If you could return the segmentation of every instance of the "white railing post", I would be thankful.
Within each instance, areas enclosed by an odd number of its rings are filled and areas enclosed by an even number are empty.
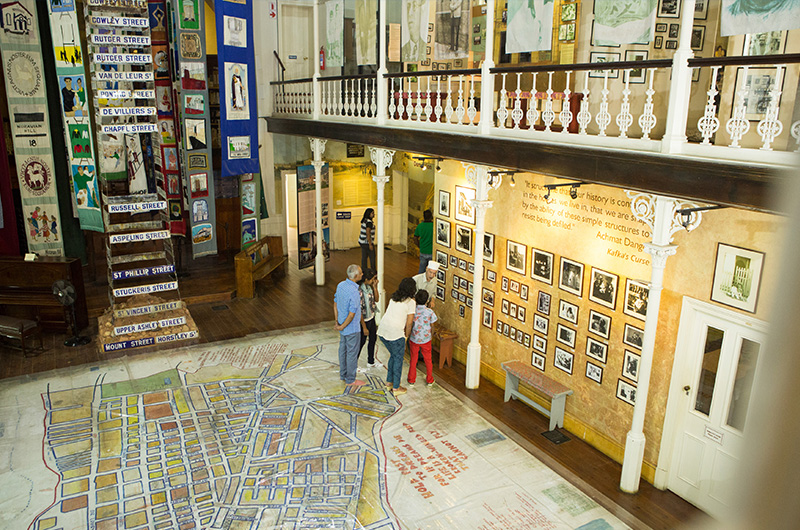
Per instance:
[[[683,145],[687,142],[686,129],[688,114],[692,72],[688,65],[688,60],[694,56],[691,47],[691,35],[693,27],[695,4],[695,0],[684,0],[681,11],[679,47],[673,55],[672,70],[665,131],[662,141],[662,152],[676,154],[681,152]]]
[[[319,26],[319,0],[315,0],[313,8],[314,45],[313,55],[314,59],[314,72],[312,80],[312,97],[313,103],[312,116],[314,120],[319,120],[321,112],[320,83],[320,67],[319,54],[320,47]]]
[[[481,67],[480,111],[479,126],[479,134],[484,135],[489,135],[494,123],[494,75],[489,70],[495,66],[493,61],[494,51],[494,26],[495,0],[487,0],[486,5],[486,18],[485,57]]]
[[[388,79],[383,76],[388,72],[387,63],[386,20],[387,0],[379,0],[379,14],[378,35],[379,45],[378,56],[377,87],[377,125],[386,125],[388,113],[388,98],[389,94],[388,85]],[[383,296],[380,297],[381,301],[383,301]]]

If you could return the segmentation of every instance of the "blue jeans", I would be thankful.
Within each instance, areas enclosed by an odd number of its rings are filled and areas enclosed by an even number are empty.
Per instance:
[[[426,271],[427,266],[429,262],[432,258],[432,254],[423,254],[421,253],[419,257],[419,268],[418,273],[422,273]]]
[[[340,335],[340,340],[338,353],[340,366],[340,379],[351,385],[355,380],[360,342],[361,332],[345,335]]]
[[[403,359],[405,351],[405,338],[389,341],[381,337],[381,340],[389,352],[390,356],[387,366],[388,371],[387,378],[387,383],[391,383],[394,389],[399,388],[401,383],[403,363]]]

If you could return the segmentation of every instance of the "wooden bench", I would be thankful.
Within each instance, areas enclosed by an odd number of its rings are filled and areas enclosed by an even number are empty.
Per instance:
[[[33,336],[38,336],[41,350],[43,350],[43,343],[40,328],[37,321],[16,318],[8,316],[0,315],[0,336],[20,340],[21,344],[21,348],[24,356],[27,356],[26,351],[26,338]]]
[[[438,352],[439,358],[439,368],[442,369],[446,361],[448,366],[452,366],[452,353],[454,340],[458,338],[458,334],[455,333],[436,322],[433,327],[432,333],[434,341],[432,345],[434,350]]]
[[[285,275],[287,258],[283,253],[282,238],[278,236],[267,236],[236,255],[234,259],[237,291],[237,297],[250,298],[255,297],[255,282],[269,276],[274,280],[276,276],[281,277]]]
[[[546,376],[526,363],[517,360],[502,362],[502,368],[506,371],[505,392],[504,402],[509,401],[512,397],[520,400],[550,418],[549,431],[554,430],[556,426],[563,428],[566,397],[574,392],[562,384]],[[549,411],[534,401],[523,395],[519,391],[519,384],[521,380],[538,392],[550,398],[551,402],[551,407]]]

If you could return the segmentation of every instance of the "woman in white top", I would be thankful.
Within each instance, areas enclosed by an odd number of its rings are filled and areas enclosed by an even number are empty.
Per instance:
[[[406,392],[405,388],[400,386],[406,340],[410,334],[416,309],[416,303],[414,297],[416,293],[416,282],[411,278],[404,278],[391,298],[388,306],[378,328],[378,335],[389,352],[390,356],[387,367],[388,371],[387,378],[387,387],[391,387],[396,395]]]

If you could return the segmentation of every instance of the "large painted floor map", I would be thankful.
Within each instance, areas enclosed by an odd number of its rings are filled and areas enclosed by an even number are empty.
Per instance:
[[[362,375],[369,384],[353,390],[338,379],[338,335],[328,327],[165,351],[0,382],[0,528],[37,530],[220,529],[226,530],[352,528],[598,529],[628,528],[440,387],[419,385],[397,399],[384,389],[385,369],[371,367]],[[379,358],[387,359],[387,351],[379,350]]]

